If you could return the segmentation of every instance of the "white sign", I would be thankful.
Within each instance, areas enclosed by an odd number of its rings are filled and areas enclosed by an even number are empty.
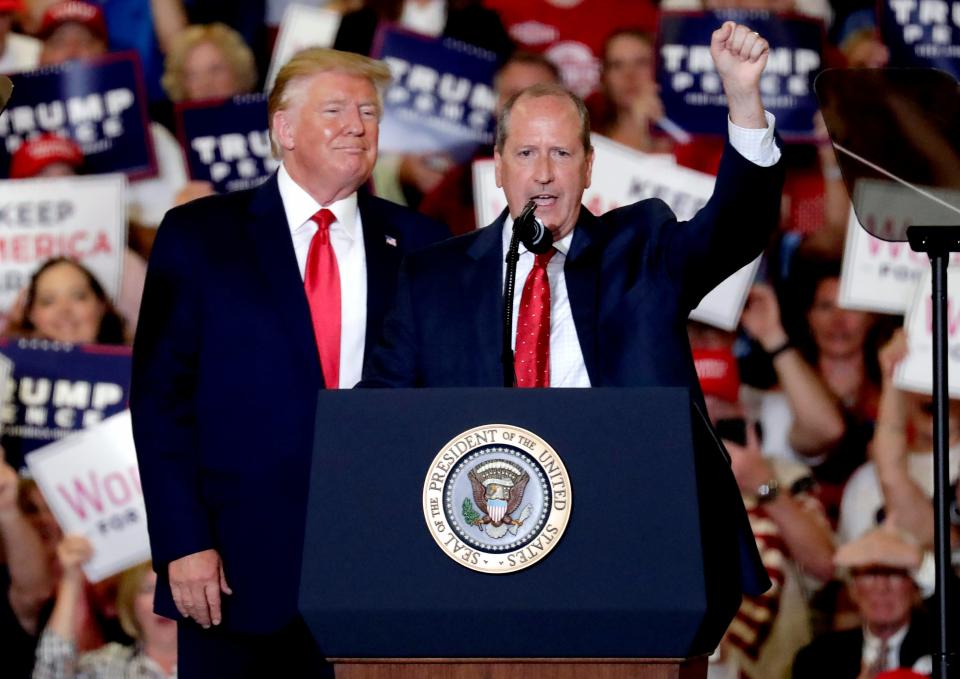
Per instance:
[[[6,312],[29,281],[31,275],[45,261],[54,257],[66,256],[80,261],[95,275],[111,298],[115,299],[120,287],[127,229],[125,201],[126,179],[121,173],[91,176],[13,180],[0,180],[0,313]]]
[[[273,52],[264,88],[265,94],[270,92],[277,74],[281,67],[298,52],[304,49],[314,47],[332,47],[340,25],[341,14],[335,11],[299,4],[290,4],[285,11]]]
[[[932,370],[933,352],[931,275],[929,270],[921,280],[915,292],[905,323],[908,351],[906,357],[898,364],[894,377],[896,387],[909,391],[933,394]],[[950,267],[948,271],[947,298],[947,330],[948,336],[947,365],[949,377],[949,393],[952,398],[960,398],[960,380],[956,379],[960,372],[960,267]]]
[[[851,208],[847,229],[840,281],[839,305],[844,308],[892,314],[904,314],[913,300],[918,283],[930,268],[929,260],[926,254],[913,251],[908,243],[901,241],[884,241],[872,235],[863,228]]]
[[[83,568],[89,581],[96,582],[149,559],[150,555],[145,509],[132,433],[129,411],[125,411],[94,426],[43,447],[27,455],[27,464],[45,499],[65,534],[81,534],[90,541],[94,549],[94,556]]]
[[[689,220],[712,196],[715,177],[676,165],[673,156],[641,153],[594,133],[591,137],[595,152],[591,186],[583,194],[583,204],[595,215],[647,198],[660,198],[671,207],[679,220]],[[704,297],[698,307],[691,312],[690,318],[727,330],[736,328],[759,263],[759,257],[728,278]],[[503,191],[496,186],[493,160],[480,160],[473,163],[473,177],[477,224],[484,225],[492,223],[507,205]]]

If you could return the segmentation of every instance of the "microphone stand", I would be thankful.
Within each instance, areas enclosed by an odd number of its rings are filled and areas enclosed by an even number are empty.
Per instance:
[[[536,203],[530,199],[514,221],[510,242],[505,259],[507,266],[504,287],[504,307],[502,345],[503,386],[509,388],[516,387],[515,359],[512,347],[513,331],[513,301],[515,292],[516,270],[519,254],[519,245],[522,241],[530,251],[536,254],[540,254],[550,249],[553,241],[552,235],[545,225],[535,217]]]
[[[956,648],[955,613],[953,606],[953,582],[951,556],[950,527],[948,519],[952,490],[949,481],[949,415],[947,270],[951,253],[960,251],[960,228],[943,226],[909,226],[906,231],[912,250],[928,253],[932,268],[933,380],[935,409],[934,418],[934,513],[935,527],[934,531],[935,581],[934,611],[938,625],[935,651],[933,655],[933,676],[937,679],[953,679],[957,660]]]
[[[503,370],[503,387],[512,388],[516,386],[514,352],[512,348],[513,328],[513,304],[515,289],[517,262],[519,258],[519,231],[515,220],[506,258],[506,272],[503,297],[504,303],[501,363]]]

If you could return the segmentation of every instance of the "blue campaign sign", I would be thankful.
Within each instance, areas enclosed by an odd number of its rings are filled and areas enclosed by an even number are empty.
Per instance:
[[[186,155],[191,179],[211,182],[218,193],[222,193],[251,188],[261,183],[275,171],[280,162],[272,156],[267,116],[267,97],[262,94],[253,94],[220,101],[177,105],[178,132]]]
[[[0,353],[13,363],[12,375],[2,387],[4,398],[0,399],[3,409],[0,413],[0,430],[7,460],[15,468],[21,467],[26,453],[125,410],[128,402],[131,366],[131,349],[123,346],[70,345],[40,340],[0,340]]]
[[[960,0],[880,0],[879,9],[882,40],[890,51],[890,66],[903,67],[931,67],[941,69],[960,79]]]
[[[53,132],[73,139],[83,148],[87,173],[93,174],[122,172],[132,179],[152,177],[158,173],[149,127],[142,75],[136,53],[111,54],[96,60],[71,61],[64,64],[11,75],[14,86],[14,93],[6,111],[0,117],[0,154],[10,156],[24,140],[45,132]]]
[[[380,129],[380,150],[389,153],[446,153],[458,162],[467,161],[478,146],[493,144],[496,97],[492,85],[497,63],[495,53],[448,38],[430,38],[388,27],[379,33],[373,53],[389,65],[394,79],[384,96],[385,110]]]
[[[716,72],[709,50],[712,34],[724,21],[731,20],[747,25],[767,39],[771,47],[760,85],[765,108],[776,116],[776,127],[782,136],[801,140],[813,137],[814,118],[818,105],[812,86],[813,79],[821,68],[824,36],[823,24],[817,20],[750,10],[726,10],[700,13],[665,13],[661,15],[657,49],[657,77],[667,117],[686,131],[693,134],[726,135],[727,105],[720,78]]]

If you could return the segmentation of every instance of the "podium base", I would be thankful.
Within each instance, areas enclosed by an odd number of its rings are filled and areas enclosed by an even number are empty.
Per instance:
[[[341,658],[329,659],[334,665],[336,679],[515,679],[520,676],[529,679],[705,679],[707,671],[707,657],[686,659],[558,658],[508,659],[494,658],[392,658]]]

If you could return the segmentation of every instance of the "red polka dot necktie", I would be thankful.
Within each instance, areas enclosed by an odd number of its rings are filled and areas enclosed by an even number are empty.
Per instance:
[[[341,324],[341,299],[339,269],[330,238],[330,225],[337,219],[329,209],[321,209],[309,219],[319,226],[311,241],[305,269],[304,286],[310,309],[314,333],[326,388],[339,388],[339,376]]]
[[[515,372],[518,387],[548,387],[550,383],[549,349],[550,337],[550,314],[551,300],[547,264],[557,251],[552,248],[546,253],[536,255],[533,267],[526,279],[521,297],[517,320],[517,328],[515,352]]]

